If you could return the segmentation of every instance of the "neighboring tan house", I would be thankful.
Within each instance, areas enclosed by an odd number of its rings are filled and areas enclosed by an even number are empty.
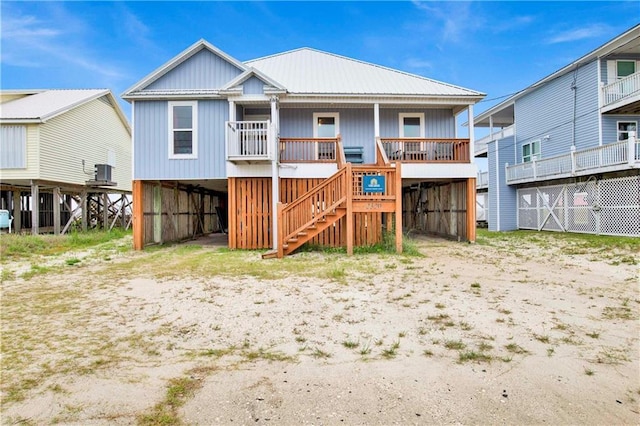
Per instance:
[[[488,225],[490,230],[501,231],[520,229],[550,230],[615,235],[640,236],[640,144],[637,138],[638,123],[640,119],[640,26],[636,26],[598,48],[477,116],[474,121],[475,127],[490,127],[489,135],[477,141],[475,156],[488,158]]]
[[[0,91],[0,208],[11,212],[15,230],[31,229],[32,233],[51,232],[57,234],[66,232],[77,218],[83,228],[96,223],[111,227],[117,222],[124,222],[128,204],[125,195],[131,193],[131,131],[127,120],[110,91],[106,89],[86,90],[4,90]]]
[[[395,225],[398,245],[402,226],[465,240],[475,239],[475,188],[476,168],[472,161],[473,139],[458,137],[456,116],[464,111],[471,120],[473,105],[485,96],[479,92],[318,50],[303,48],[242,63],[202,39],[131,87],[121,96],[132,103],[134,166],[134,247],[177,240],[228,227],[230,248],[274,248],[281,255],[289,253],[307,241],[325,245],[362,245],[380,242],[384,229],[390,231]]]

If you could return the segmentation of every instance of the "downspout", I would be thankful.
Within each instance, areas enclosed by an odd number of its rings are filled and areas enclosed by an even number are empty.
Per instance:
[[[279,192],[279,151],[278,147],[279,143],[279,117],[278,100],[277,96],[272,96],[270,100],[271,106],[271,122],[269,128],[269,136],[271,140],[272,172],[272,219],[271,223],[273,250],[278,250],[278,204],[280,199]]]
[[[572,130],[572,142],[571,146],[574,147],[576,146],[576,126],[577,104],[577,77],[578,67],[577,65],[574,71],[573,80],[571,86],[571,91],[572,89],[574,94],[573,99],[573,109]]]

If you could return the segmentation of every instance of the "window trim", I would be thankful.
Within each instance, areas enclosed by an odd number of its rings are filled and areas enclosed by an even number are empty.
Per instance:
[[[623,133],[627,133],[632,130],[630,130],[620,131],[619,127],[621,123],[634,124],[636,129],[635,132],[636,132],[636,136],[638,135],[637,131],[638,127],[638,122],[634,120],[618,120],[620,121],[616,121],[616,142],[620,142],[628,140],[628,136],[626,139],[620,139],[620,134]]]
[[[532,162],[535,156],[535,160],[539,160],[541,157],[541,139],[536,139],[522,145],[521,154],[522,163],[528,163]],[[530,153],[528,156],[528,160],[525,160],[525,156],[524,152],[525,146],[530,146]],[[532,148],[536,143],[538,147],[538,151],[535,155]]]
[[[168,159],[198,159],[198,101],[168,101]],[[177,129],[183,131],[190,130],[192,133],[192,154],[176,154],[174,151],[174,131],[177,130],[173,128],[173,112],[175,106],[190,106],[192,109],[192,125],[191,129]]]
[[[425,113],[399,113],[399,138],[405,138],[414,139],[425,138]],[[419,118],[420,122],[419,137],[404,137],[404,118]]]
[[[628,76],[620,77],[618,74],[618,64],[621,62],[629,62],[634,64],[634,72],[631,74],[638,72],[638,64],[635,60],[629,59],[619,59],[615,61],[616,65],[615,66],[615,80],[613,81],[618,81],[627,77]]]
[[[335,121],[335,133],[334,137],[338,138],[337,137],[340,133],[339,116],[339,112],[314,112],[313,115],[313,138],[319,138],[318,133],[318,118],[325,117],[333,117]]]

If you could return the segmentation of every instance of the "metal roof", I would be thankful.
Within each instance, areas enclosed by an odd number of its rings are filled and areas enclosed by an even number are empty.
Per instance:
[[[0,104],[0,119],[7,120],[32,120],[45,121],[50,118],[96,98],[106,95],[110,92],[105,89],[90,89],[86,90],[49,90],[43,91],[14,100]]]
[[[483,97],[483,93],[385,67],[309,48],[302,48],[245,62],[245,65],[253,67],[285,86],[289,94],[383,95],[438,96],[460,96]]]
[[[109,89],[52,89],[50,90],[26,90],[22,91],[10,90],[1,90],[2,94],[25,94],[24,97],[6,102],[0,104],[0,122],[11,123],[45,122],[50,119],[91,101],[106,96],[114,109],[129,132],[130,127],[126,117],[119,106],[117,101]]]

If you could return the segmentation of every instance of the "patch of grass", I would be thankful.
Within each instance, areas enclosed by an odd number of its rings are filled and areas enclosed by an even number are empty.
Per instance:
[[[633,311],[627,306],[623,306],[617,307],[605,307],[602,314],[603,318],[612,320],[619,319],[626,320],[630,320],[634,319]]]
[[[514,343],[511,343],[504,346],[506,350],[512,353],[517,354],[528,354],[531,353],[522,347]]]
[[[596,332],[589,332],[591,333],[586,333],[586,337],[587,336],[593,339],[598,339],[600,337],[600,333]]]
[[[444,346],[446,349],[455,350],[461,350],[465,348],[466,344],[463,342],[459,340],[448,340],[444,342]]]
[[[449,319],[450,317],[449,315],[444,313],[442,313],[435,315],[431,315],[427,316],[427,319],[434,322],[439,323],[443,322]]]
[[[591,376],[595,374],[596,373],[592,370],[588,368],[584,368],[584,371],[587,376]]]
[[[426,357],[432,357],[434,355],[433,351],[426,349],[423,351],[423,355]]]
[[[482,352],[485,352],[493,349],[493,346],[485,342],[481,342],[478,346],[478,350]]]
[[[329,353],[324,351],[319,348],[316,347],[312,353],[311,355],[315,358],[317,359],[322,358],[326,359],[331,357],[332,355]]]
[[[475,282],[470,285],[470,287],[473,289],[480,289],[481,287],[480,283],[476,282]]]
[[[468,331],[474,328],[473,327],[473,326],[466,322],[463,321],[459,323],[460,328],[464,331]]]
[[[436,303],[434,306],[438,309],[442,309],[446,308],[446,305],[445,305],[441,303]]]
[[[489,354],[483,352],[469,351],[460,351],[459,354],[458,362],[461,363],[472,361],[479,362],[491,362],[493,357]]]
[[[138,425],[146,426],[169,425],[180,425],[182,422],[178,415],[178,409],[184,405],[188,399],[192,397],[198,389],[202,388],[204,376],[203,375],[213,371],[213,368],[197,368],[189,371],[184,377],[175,378],[170,380],[166,391],[164,400],[154,406],[149,412],[138,415],[137,420]]]
[[[551,348],[547,348],[547,356],[550,357],[554,354],[555,350],[554,348],[550,347]]]
[[[66,265],[71,266],[75,265],[81,262],[82,261],[78,258],[74,257],[65,260]]]
[[[359,346],[359,342],[356,341],[346,340],[342,342],[342,345],[346,348],[350,349],[354,349],[358,347]]]
[[[371,349],[370,344],[369,342],[362,347],[361,348],[359,352],[361,356],[365,356],[370,354],[371,353]]]
[[[548,344],[550,341],[550,336],[546,335],[533,334],[533,337],[540,342]]]
[[[397,355],[397,350],[398,350],[400,346],[400,342],[396,341],[388,348],[383,350],[381,354],[385,359],[391,359],[396,357]]]
[[[279,351],[269,351],[259,348],[258,350],[250,351],[245,351],[241,354],[249,361],[254,361],[260,359],[270,361],[277,361],[282,362],[293,361],[296,359],[293,357],[285,354]]]

